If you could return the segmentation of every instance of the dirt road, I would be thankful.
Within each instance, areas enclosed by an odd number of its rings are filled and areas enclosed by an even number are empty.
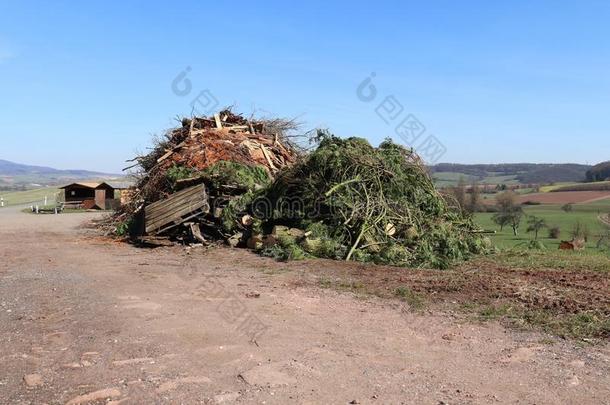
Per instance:
[[[448,314],[414,314],[397,301],[362,297],[299,283],[304,266],[276,263],[241,250],[219,249],[206,251],[177,248],[143,250],[88,235],[80,224],[96,214],[73,214],[36,216],[5,209],[0,211],[0,403],[5,404],[68,404],[89,403],[154,404],[241,403],[430,404],[451,403],[590,404],[610,403],[610,348],[567,341],[550,342],[544,335],[507,330],[497,324],[470,324]]]

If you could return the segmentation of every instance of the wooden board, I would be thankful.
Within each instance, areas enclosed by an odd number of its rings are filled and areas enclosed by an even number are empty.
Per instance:
[[[180,224],[192,217],[194,213],[204,213],[209,212],[209,205],[207,192],[204,184],[200,184],[180,191],[172,195],[168,198],[151,204],[145,207],[145,226],[147,234],[152,235]]]

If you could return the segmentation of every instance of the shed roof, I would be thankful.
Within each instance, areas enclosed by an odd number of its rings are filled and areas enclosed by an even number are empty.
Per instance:
[[[85,188],[94,189],[101,188],[99,187],[104,186],[112,188],[114,188],[108,184],[104,182],[99,183],[91,182],[76,182],[60,187],[60,189],[63,189],[74,186],[80,186]]]

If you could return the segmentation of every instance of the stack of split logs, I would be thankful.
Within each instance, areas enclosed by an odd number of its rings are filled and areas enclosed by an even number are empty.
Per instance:
[[[271,181],[281,169],[296,162],[298,155],[297,149],[289,140],[286,134],[297,127],[294,121],[278,119],[260,120],[248,119],[227,109],[210,117],[196,117],[183,119],[180,127],[168,131],[162,139],[157,139],[155,148],[148,154],[133,159],[134,165],[129,168],[137,167],[139,180],[132,193],[130,201],[116,219],[121,223],[128,223],[131,233],[144,241],[164,243],[163,239],[186,239],[203,241],[206,236],[228,238],[222,231],[221,220],[222,209],[232,200],[251,190],[255,185],[232,181],[222,184],[226,169],[258,172],[263,181]]]

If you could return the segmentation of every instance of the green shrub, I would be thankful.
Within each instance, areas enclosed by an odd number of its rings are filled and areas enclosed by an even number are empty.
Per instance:
[[[548,229],[548,237],[551,239],[557,239],[559,238],[561,233],[561,229],[557,226],[553,226]]]

